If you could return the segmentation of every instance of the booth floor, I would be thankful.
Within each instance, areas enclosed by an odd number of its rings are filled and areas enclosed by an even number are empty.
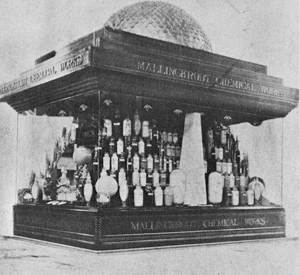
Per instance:
[[[13,274],[31,275],[40,274],[46,275],[51,274],[70,274],[74,275],[79,274],[131,274],[186,274],[199,274],[203,275],[210,274],[252,274],[259,275],[300,274],[300,239],[276,239],[230,243],[214,244],[163,248],[105,252],[95,252],[77,248],[32,240],[19,238],[5,238],[0,236],[0,274],[6,275]]]

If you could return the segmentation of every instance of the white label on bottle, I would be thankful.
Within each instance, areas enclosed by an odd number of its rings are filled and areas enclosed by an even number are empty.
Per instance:
[[[143,121],[142,124],[142,137],[144,138],[148,138],[149,136],[149,121]]]
[[[104,156],[103,159],[103,165],[104,169],[109,170],[110,170],[110,157],[107,155],[108,156]]]
[[[147,176],[145,172],[141,172],[140,175],[140,185],[142,186],[146,186],[147,180]]]
[[[122,139],[119,139],[117,142],[117,154],[120,155],[123,151],[124,153],[124,143]]]

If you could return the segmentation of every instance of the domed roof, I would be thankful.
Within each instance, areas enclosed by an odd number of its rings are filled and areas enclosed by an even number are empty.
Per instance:
[[[118,30],[165,41],[181,45],[212,52],[211,44],[205,33],[197,21],[186,12],[180,8],[168,3],[162,2],[144,1],[146,2],[140,2],[126,7],[120,10],[111,16],[105,24],[105,27],[108,27],[114,30]]]

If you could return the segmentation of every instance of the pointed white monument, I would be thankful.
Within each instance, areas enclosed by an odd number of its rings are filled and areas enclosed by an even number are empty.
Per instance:
[[[205,178],[204,162],[203,149],[202,138],[201,115],[200,113],[191,113],[186,115],[185,119],[184,132],[182,146],[180,165],[180,169],[181,169],[185,172],[187,176],[185,196],[184,204],[191,206],[203,205],[207,204],[207,198]]]

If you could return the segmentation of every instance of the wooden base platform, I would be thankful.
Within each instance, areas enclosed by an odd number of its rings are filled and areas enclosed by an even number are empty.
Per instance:
[[[133,207],[123,208],[95,208],[83,207],[24,204],[14,206],[14,235],[66,244],[96,250],[104,250],[134,248],[217,242],[285,237],[285,210],[280,206],[226,207],[205,206],[201,207],[167,207],[137,208]]]

